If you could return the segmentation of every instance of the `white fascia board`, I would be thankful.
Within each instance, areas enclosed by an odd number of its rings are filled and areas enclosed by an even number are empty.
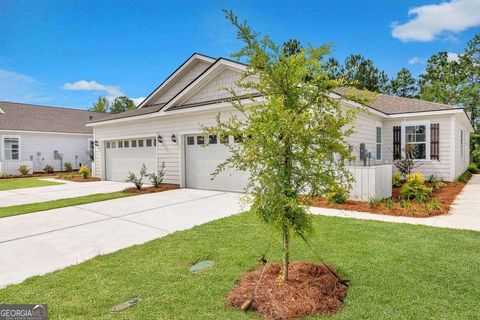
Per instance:
[[[170,75],[167,78],[162,84],[151,93],[147,97],[145,100],[141,102],[137,108],[138,109],[144,107],[145,104],[149,101],[160,91],[170,83],[180,74],[191,65],[194,61],[199,60],[204,61],[210,63],[214,63],[215,59],[198,54],[193,54],[190,58],[185,61],[180,68],[175,71]]]
[[[413,117],[422,116],[443,115],[453,114],[460,113],[464,113],[464,109],[450,109],[448,110],[427,111],[421,112],[403,113],[393,114],[387,115],[387,118],[393,118],[391,119],[398,118]]]
[[[63,135],[67,135],[86,136],[93,136],[93,132],[92,134],[84,133],[77,133],[61,132],[57,132],[39,131],[19,130],[5,130],[0,128],[0,132],[5,132],[20,133],[25,133],[42,134],[46,134]]]
[[[236,70],[243,72],[248,68],[241,64],[231,61],[223,59],[219,59],[214,65],[203,74],[185,88],[176,96],[172,99],[164,106],[160,112],[162,113],[166,112],[169,108],[173,106],[183,97],[189,93],[193,90],[199,85],[203,83],[208,81],[209,78],[216,74],[215,72],[220,68],[228,68]]]

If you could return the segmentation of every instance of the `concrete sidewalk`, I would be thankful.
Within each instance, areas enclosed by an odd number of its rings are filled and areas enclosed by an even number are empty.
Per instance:
[[[107,181],[79,182],[72,182],[64,180],[50,179],[45,179],[45,180],[61,182],[65,184],[31,188],[19,189],[0,191],[0,207],[34,203],[83,196],[94,194],[115,192],[124,190],[125,188],[132,187],[131,183]]]
[[[474,175],[458,196],[454,202],[449,213],[444,215],[426,218],[422,218],[402,217],[351,211],[316,207],[311,208],[311,213],[320,215],[370,220],[374,220],[398,223],[406,223],[418,225],[424,225],[438,227],[457,229],[480,231],[480,175]]]
[[[39,275],[79,263],[98,255],[112,252],[164,236],[176,231],[188,229],[194,226],[244,211],[238,201],[243,194],[223,192],[186,189],[179,189],[158,193],[141,195],[129,198],[124,198],[59,209],[0,219],[0,287],[20,282],[34,275]]]

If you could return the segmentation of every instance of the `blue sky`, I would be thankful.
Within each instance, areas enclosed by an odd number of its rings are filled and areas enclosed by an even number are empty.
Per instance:
[[[395,0],[291,1],[95,1],[26,1],[0,0],[0,100],[81,108],[89,108],[99,95],[114,96],[122,94],[139,100],[147,95],[180,64],[195,51],[216,57],[229,55],[241,47],[230,24],[224,18],[222,8],[232,9],[240,17],[247,20],[254,30],[270,35],[278,43],[292,38],[315,45],[333,42],[333,56],[342,61],[350,53],[359,53],[373,60],[378,67],[393,75],[402,67],[407,67],[416,75],[422,71],[429,56],[439,51],[461,53],[467,41],[480,31],[480,0],[426,1]]]

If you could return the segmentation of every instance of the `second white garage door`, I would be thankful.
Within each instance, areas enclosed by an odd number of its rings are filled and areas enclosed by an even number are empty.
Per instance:
[[[240,143],[240,141],[234,141],[234,137],[229,137],[228,140],[222,141],[216,136],[208,136],[209,144],[205,146],[207,142],[205,137],[201,135],[189,135],[185,137],[185,182],[187,188],[192,188],[218,190],[228,191],[243,192],[248,180],[248,174],[244,172],[240,172],[232,169],[228,169],[222,172],[212,180],[211,172],[212,174],[219,164],[228,158],[230,152],[225,143]]]
[[[106,180],[117,181],[125,181],[130,171],[138,176],[143,164],[145,164],[147,168],[147,173],[152,173],[157,170],[156,149],[156,139],[152,137],[153,138],[134,139],[114,140],[105,142],[105,168]]]

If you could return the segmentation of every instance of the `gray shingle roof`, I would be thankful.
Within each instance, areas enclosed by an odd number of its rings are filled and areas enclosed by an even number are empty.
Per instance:
[[[92,117],[93,121],[105,116],[103,113],[93,112],[83,110],[27,104],[7,102],[0,102],[0,109],[4,111],[0,115],[0,130],[39,131],[46,132],[92,134],[93,131],[91,127],[85,127]]]
[[[394,96],[383,94],[378,94],[377,98],[373,102],[366,104],[370,107],[376,110],[386,114],[396,114],[417,112],[436,111],[456,109],[459,108],[451,105],[431,102],[417,99],[406,98]],[[334,92],[342,96],[352,89],[344,87],[334,89]]]

